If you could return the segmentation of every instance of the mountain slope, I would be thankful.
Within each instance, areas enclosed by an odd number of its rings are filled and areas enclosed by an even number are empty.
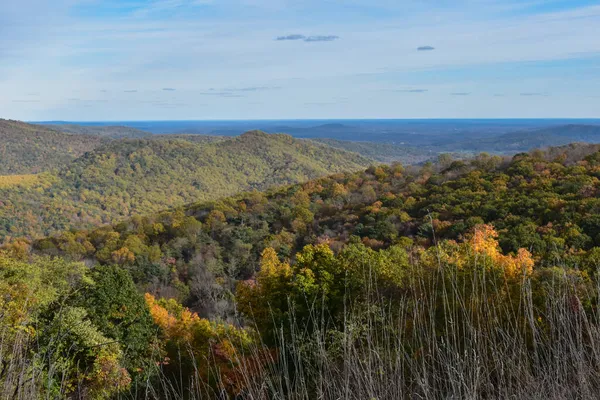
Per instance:
[[[442,239],[460,240],[479,224],[492,224],[499,234],[498,240],[504,252],[516,252],[525,247],[535,256],[537,266],[554,267],[559,254],[562,265],[576,265],[596,273],[600,251],[600,153],[597,146],[574,145],[507,158],[483,155],[468,161],[456,161],[443,171],[430,166],[405,170],[400,165],[371,167],[366,170],[333,175],[300,184],[274,188],[264,192],[241,193],[235,196],[133,219],[87,232],[69,233],[36,242],[34,246],[38,252],[124,265],[143,288],[180,297],[189,304],[210,309],[221,299],[226,299],[236,280],[250,279],[257,269],[260,255],[266,247],[271,247],[283,258],[291,258],[307,244],[325,243],[335,251],[347,244],[360,242],[374,249],[386,248],[392,245],[428,247]],[[157,277],[163,279],[158,287],[155,283]]]
[[[11,186],[0,190],[0,197],[4,206],[0,210],[0,236],[39,235],[76,226],[85,227],[111,222],[123,217],[154,212],[196,201],[211,200],[243,191],[261,190],[273,185],[285,185],[304,181],[331,173],[358,170],[371,162],[359,155],[296,139],[286,135],[270,135],[260,132],[250,132],[236,138],[208,144],[179,140],[124,140],[112,141],[82,156],[55,174],[42,175],[34,184]]]
[[[69,162],[103,143],[101,138],[92,136],[67,134],[49,128],[16,121],[0,119],[0,175],[25,174],[38,173],[50,169],[63,167]]]
[[[129,138],[147,138],[152,136],[152,133],[130,127],[122,126],[93,126],[70,124],[48,124],[46,125],[40,125],[51,129],[66,133],[75,134],[91,135],[114,139]]]

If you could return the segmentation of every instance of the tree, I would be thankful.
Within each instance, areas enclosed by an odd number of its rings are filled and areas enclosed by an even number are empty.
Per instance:
[[[94,283],[87,286],[85,290],[80,292],[77,303],[86,310],[90,319],[103,335],[120,343],[126,367],[132,372],[148,366],[152,342],[155,332],[148,307],[143,297],[138,291],[129,274],[126,270],[116,266],[97,266],[90,273]]]

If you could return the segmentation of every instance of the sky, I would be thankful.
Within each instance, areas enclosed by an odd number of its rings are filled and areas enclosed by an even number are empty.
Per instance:
[[[159,0],[0,0],[0,117],[32,121],[65,120],[72,121],[262,119],[399,118],[600,118],[600,0]]]

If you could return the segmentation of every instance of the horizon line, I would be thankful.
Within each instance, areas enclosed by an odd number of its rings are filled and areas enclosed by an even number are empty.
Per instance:
[[[543,120],[550,121],[554,120],[558,121],[563,120],[589,120],[600,121],[600,117],[503,117],[464,118],[412,118],[407,118],[268,118],[246,119],[111,119],[101,120],[65,120],[61,119],[55,120],[15,120],[30,123],[90,123],[99,122],[103,123],[110,122],[235,122],[258,121],[500,121],[507,120],[514,121]]]

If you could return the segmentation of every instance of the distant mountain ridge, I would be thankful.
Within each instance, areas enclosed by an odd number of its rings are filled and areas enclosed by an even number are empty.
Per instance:
[[[431,150],[424,149],[408,146],[403,146],[386,143],[381,143],[362,141],[347,141],[325,138],[315,138],[310,140],[336,148],[357,153],[365,157],[384,163],[400,162],[404,164],[418,164],[426,161],[436,156],[436,153]]]
[[[566,145],[573,142],[600,143],[600,126],[594,125],[584,125],[572,124],[562,126],[552,127],[534,130],[527,130],[512,132],[498,136],[489,138],[485,138],[477,141],[468,141],[455,143],[447,145],[445,149],[460,150],[483,151],[508,152],[515,152],[526,151],[535,148]]]

